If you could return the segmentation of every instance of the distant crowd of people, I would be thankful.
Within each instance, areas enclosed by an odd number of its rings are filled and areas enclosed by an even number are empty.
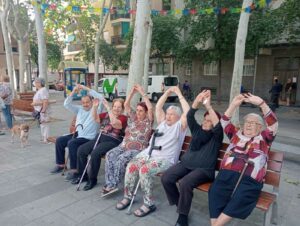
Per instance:
[[[121,99],[115,99],[111,107],[102,95],[79,83],[65,101],[63,106],[76,115],[76,133],[62,136],[56,140],[56,164],[51,173],[56,174],[66,170],[65,147],[69,149],[70,169],[65,179],[73,184],[77,184],[85,181],[84,191],[92,189],[97,185],[101,159],[105,154],[105,177],[101,191],[104,197],[118,191],[121,183],[124,179],[124,197],[115,205],[119,211],[129,207],[135,196],[137,180],[143,192],[143,204],[133,212],[136,217],[143,217],[157,210],[153,192],[154,187],[153,178],[159,173],[163,173],[161,181],[170,205],[176,205],[178,214],[176,226],[188,226],[188,217],[191,207],[194,189],[200,184],[208,182],[213,182],[209,192],[209,211],[212,225],[224,225],[233,218],[246,219],[254,209],[263,185],[269,150],[278,128],[278,123],[274,113],[262,98],[248,93],[239,94],[233,100],[223,115],[215,111],[211,103],[211,90],[204,90],[198,94],[190,107],[179,87],[172,87],[165,91],[158,101],[154,110],[147,95],[138,83],[131,90],[125,101]],[[240,128],[235,127],[230,120],[234,112],[243,103],[249,103],[261,108],[262,116],[254,113],[249,114],[244,117],[244,125]],[[223,141],[223,132],[229,138],[230,143],[221,164],[220,171],[215,179],[215,175],[218,153]],[[171,93],[176,93],[181,107],[174,105],[169,106],[165,112],[163,106]],[[189,128],[192,139],[188,150],[179,160],[182,145]],[[74,95],[84,89],[88,95],[81,98],[81,106],[73,104],[72,100]],[[201,125],[198,123],[195,114],[202,105],[205,111]],[[139,95],[143,100],[134,107],[130,106],[133,95]],[[251,162],[245,171],[241,174],[246,162]],[[157,126],[154,133],[152,127],[155,119]],[[236,182],[240,176],[243,178],[237,187]],[[38,102],[42,113],[45,106]],[[46,136],[47,127],[41,133]],[[45,123],[47,118],[45,113]]]

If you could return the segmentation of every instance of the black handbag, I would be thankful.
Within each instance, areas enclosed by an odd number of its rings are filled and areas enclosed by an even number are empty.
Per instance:
[[[41,113],[42,109],[40,111],[34,110],[32,113],[32,117],[35,119],[33,120],[37,120],[40,121]]]

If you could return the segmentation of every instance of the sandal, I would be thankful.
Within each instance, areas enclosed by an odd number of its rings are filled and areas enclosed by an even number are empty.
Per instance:
[[[123,200],[121,200],[121,201],[117,203],[116,208],[116,209],[121,210],[125,209],[126,208],[130,205],[131,200],[128,198],[123,198]]]
[[[103,188],[102,191],[102,196],[100,197],[105,197],[106,196],[114,193],[118,191],[120,189],[116,188]]]
[[[154,205],[152,205],[148,207],[144,205],[142,206],[134,212],[134,215],[137,217],[143,217],[155,211],[156,210],[156,206]],[[149,210],[147,211],[146,211],[143,209],[142,208],[143,206],[147,208]],[[137,211],[141,212],[139,213],[141,214],[137,214]]]

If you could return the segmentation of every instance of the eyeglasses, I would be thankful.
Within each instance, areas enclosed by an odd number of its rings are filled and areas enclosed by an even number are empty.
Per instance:
[[[257,122],[253,121],[245,121],[244,124],[247,125],[253,126],[257,125],[261,125]]]

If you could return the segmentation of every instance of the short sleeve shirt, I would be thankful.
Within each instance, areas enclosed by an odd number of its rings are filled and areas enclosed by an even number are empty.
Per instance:
[[[33,98],[33,101],[41,101],[49,99],[49,94],[48,90],[44,87],[40,89],[35,93],[35,94]],[[42,106],[34,106],[34,108],[36,111],[40,111],[42,110]]]
[[[127,122],[128,124],[125,131],[125,136],[121,146],[126,150],[136,150],[140,151],[144,149],[148,146],[151,135],[152,125],[153,121],[150,121],[148,117],[147,116],[144,120],[140,121],[137,120],[136,113],[132,112],[130,115]]]
[[[108,112],[104,112],[104,113],[99,114],[100,122],[100,127],[101,131],[107,135],[115,138],[119,140],[122,140],[122,137],[125,129],[127,125],[127,117],[124,115],[119,115],[118,118],[121,121],[122,125],[122,129],[117,129],[112,126],[110,121]]]
[[[0,84],[0,96],[7,96],[4,98],[2,98],[6,106],[7,105],[11,105],[12,101],[12,91],[10,87],[9,83],[2,83],[4,84]]]

